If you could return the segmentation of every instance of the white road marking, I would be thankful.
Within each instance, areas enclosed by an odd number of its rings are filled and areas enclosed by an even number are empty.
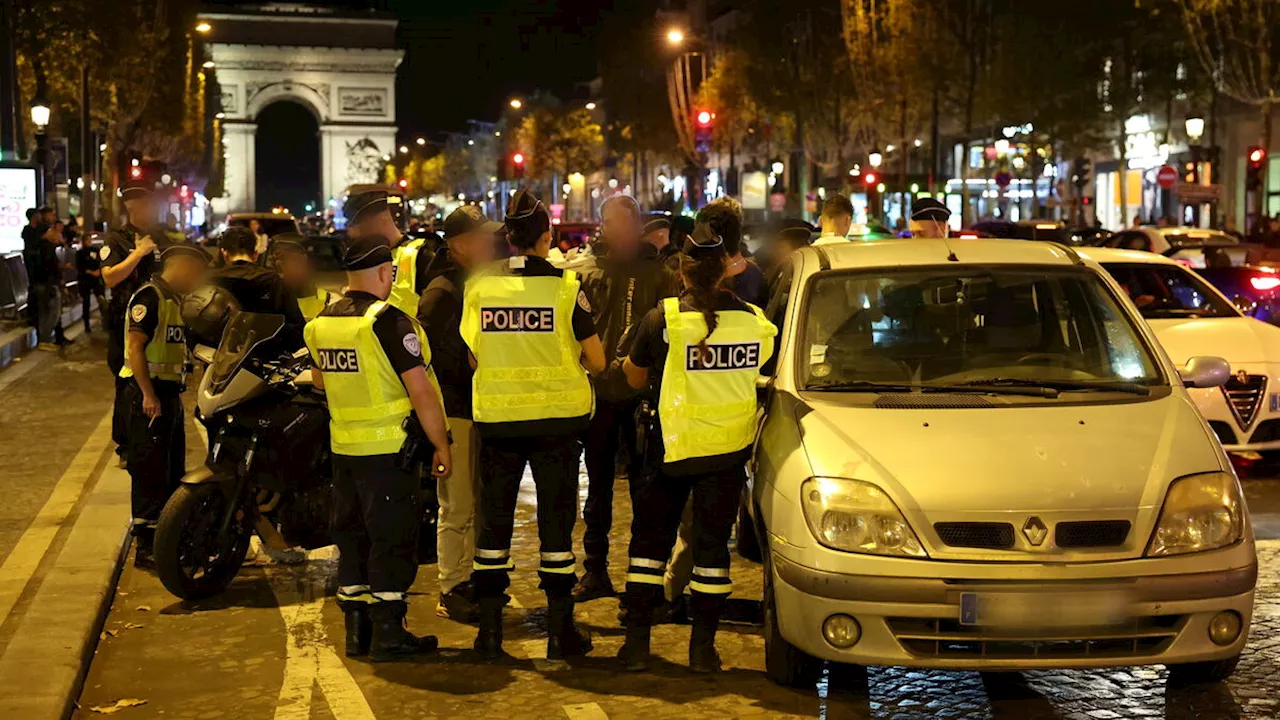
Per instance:
[[[569,720],[608,720],[609,717],[597,703],[587,703],[562,706],[562,709]]]
[[[54,487],[47,501],[34,518],[0,568],[0,623],[5,619],[28,584],[52,543],[82,494],[96,465],[100,462],[110,440],[111,415],[108,411],[98,424]]]
[[[322,620],[322,611],[325,598],[323,585],[300,576],[297,570],[271,567],[267,571],[287,632],[287,656],[283,683],[278,698],[274,720],[307,720],[310,716],[313,686],[318,682],[330,710],[337,720],[375,720],[375,716],[358,685],[328,639]]]

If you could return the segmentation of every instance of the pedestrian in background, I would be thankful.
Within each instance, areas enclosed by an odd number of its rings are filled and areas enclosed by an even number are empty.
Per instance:
[[[854,209],[850,199],[842,193],[830,193],[825,200],[819,220],[822,235],[811,243],[815,246],[847,242],[852,225]]]
[[[37,308],[37,325],[38,349],[46,351],[56,351],[61,343],[55,341],[61,339],[55,329],[60,326],[64,288],[62,276],[62,266],[57,250],[62,239],[56,226],[42,223],[38,228],[43,230],[28,260],[28,272],[31,296]]]
[[[670,218],[662,217],[650,221],[644,225],[642,235],[645,242],[653,246],[657,251],[657,259],[667,266],[679,253],[681,247],[671,241],[671,234],[672,222]]]
[[[626,195],[614,195],[601,207],[601,240],[596,245],[592,260],[582,268],[582,287],[589,302],[604,349],[607,365],[626,356],[632,327],[664,299],[677,293],[676,277],[659,259],[656,247],[642,241],[642,215],[634,199]],[[585,436],[585,463],[588,476],[588,494],[582,511],[586,527],[584,538],[584,574],[573,593],[578,602],[616,594],[608,573],[609,535],[612,527],[614,490],[620,446],[628,459],[634,455],[636,394],[616,371],[595,379],[598,403]]]
[[[417,539],[421,518],[417,444],[422,443],[434,477],[447,478],[452,469],[452,456],[439,386],[431,367],[431,355],[417,322],[388,303],[393,275],[392,253],[385,237],[367,236],[351,239],[344,248],[342,262],[347,274],[347,292],[305,326],[306,344],[314,362],[313,379],[325,391],[330,412],[330,439],[333,456],[333,493],[332,532],[339,551],[337,602],[344,613],[348,657],[368,655],[377,663],[436,650],[439,642],[435,636],[417,637],[405,625],[408,595],[417,572]]]
[[[598,373],[605,369],[604,351],[591,316],[591,307],[574,271],[557,269],[546,260],[552,241],[552,222],[544,204],[524,189],[513,196],[505,214],[509,241],[519,254],[483,268],[466,282],[460,332],[475,362],[472,411],[482,441],[480,453],[481,495],[473,575],[481,623],[474,647],[484,660],[502,655],[502,613],[513,567],[510,552],[519,487],[526,466],[530,467],[537,492],[537,517],[540,546],[539,586],[547,595],[548,659],[587,654],[593,645],[573,622],[576,563],[571,544],[577,509],[580,438],[589,421],[595,399],[587,372]]]
[[[913,200],[911,207],[910,228],[912,238],[939,239],[946,239],[949,234],[948,222],[951,215],[950,210],[941,202],[932,198],[922,198]]]
[[[101,264],[98,257],[98,249],[92,246],[87,235],[80,235],[75,252],[75,264],[77,275],[77,286],[81,300],[83,326],[86,333],[91,332],[91,300],[96,297],[99,311],[105,318],[106,306],[105,290],[101,277]]]
[[[744,256],[741,241],[738,247],[727,259],[724,286],[744,301],[762,308],[768,304],[768,288],[763,271],[752,259]],[[725,198],[722,209],[718,211],[723,217],[722,222],[729,226],[726,231],[740,238],[743,230],[743,210],[739,202],[731,198]]]
[[[252,232],[242,226],[233,226],[226,229],[221,235],[218,244],[222,262],[213,274],[211,281],[230,292],[242,310],[248,312],[284,315],[285,323],[277,339],[283,349],[293,351],[303,347],[302,333],[305,322],[297,301],[286,289],[279,274],[259,264],[256,239]]]
[[[131,477],[132,531],[136,541],[135,564],[144,567],[152,566],[155,529],[161,510],[185,473],[185,439],[184,410],[181,398],[185,382],[187,357],[185,328],[180,309],[182,295],[202,284],[208,261],[206,254],[197,248],[175,245],[167,249],[161,257],[162,271],[136,291],[129,302],[124,330],[126,362],[119,373],[126,384],[122,396],[127,418],[127,467]]]
[[[728,543],[746,476],[744,468],[757,432],[756,381],[771,360],[776,329],[759,310],[722,288],[728,258],[740,252],[740,209],[730,199],[720,198],[702,209],[693,235],[685,246],[682,267],[686,290],[679,298],[667,299],[642,320],[623,368],[629,384],[636,389],[657,387],[657,423],[640,428],[645,436],[643,460],[657,475],[638,489],[634,504],[626,592],[623,599],[627,636],[618,656],[627,670],[647,670],[650,652],[650,630],[655,609],[662,605],[664,573],[686,503],[691,501],[692,593],[689,610],[693,624],[689,647],[689,668],[701,674],[720,670],[720,660],[713,643],[731,586]]]
[[[479,485],[478,467],[480,443],[472,412],[472,369],[468,350],[461,333],[465,282],[470,272],[494,259],[494,233],[504,228],[502,223],[488,220],[477,206],[463,205],[452,212],[444,221],[444,245],[438,249],[429,266],[430,277],[421,297],[417,315],[430,345],[434,367],[439,378],[453,442],[453,471],[449,477],[438,481],[439,516],[437,526],[437,561],[440,587],[437,615],[462,622],[475,622],[479,617],[474,587],[471,581],[476,532],[475,520]]]

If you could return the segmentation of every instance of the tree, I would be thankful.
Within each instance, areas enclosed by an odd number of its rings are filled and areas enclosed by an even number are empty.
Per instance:
[[[602,128],[585,108],[568,109],[545,103],[532,108],[524,117],[515,132],[515,147],[525,155],[525,176],[531,180],[552,183],[556,177],[564,178],[572,172],[590,173],[600,166],[603,160],[604,138]],[[552,187],[552,193],[558,192],[558,188]]]
[[[1262,117],[1262,147],[1270,149],[1273,130],[1272,113],[1280,95],[1280,3],[1273,0],[1179,0],[1182,10],[1182,17],[1195,54],[1220,93],[1241,102],[1258,107]],[[1262,169],[1263,188],[1268,187],[1267,166],[1265,162]],[[1260,201],[1256,212],[1266,211]]]

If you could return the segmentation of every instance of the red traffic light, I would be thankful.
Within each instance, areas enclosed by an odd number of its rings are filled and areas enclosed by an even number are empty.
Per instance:
[[[184,199],[189,198],[189,189],[188,185],[184,184],[180,188],[179,193],[180,197]]]
[[[403,178],[401,178],[398,182],[398,186],[403,189],[408,187],[407,186],[407,179]]]
[[[867,172],[863,174],[863,182],[868,186],[874,186],[878,183],[879,179],[877,172]]]
[[[141,178],[142,174],[141,168],[137,166],[132,166],[130,169],[130,178],[135,179]]]
[[[1255,146],[1249,148],[1247,156],[1248,162],[1255,167],[1261,167],[1267,156],[1267,150],[1261,147]]]
[[[702,110],[697,113],[696,117],[696,121],[699,127],[705,128],[710,126],[714,118],[714,114],[706,110]]]
[[[517,152],[512,157],[512,162],[516,165],[520,166],[524,164],[525,160],[525,156],[521,153]]]

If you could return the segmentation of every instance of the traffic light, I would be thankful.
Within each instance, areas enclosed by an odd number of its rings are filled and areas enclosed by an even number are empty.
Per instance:
[[[1261,190],[1263,183],[1264,170],[1267,158],[1267,150],[1259,146],[1253,146],[1247,149],[1246,158],[1247,162],[1246,175],[1246,188],[1251,191]]]
[[[130,167],[129,174],[131,179],[140,179],[142,176],[142,171],[141,167],[135,165]]]
[[[1091,159],[1082,156],[1077,158],[1073,163],[1072,174],[1072,181],[1076,188],[1082,190],[1090,184],[1092,170]]]
[[[708,152],[710,148],[715,116],[713,112],[704,109],[696,112],[694,118],[694,137],[696,150],[699,152]]]
[[[874,189],[878,184],[880,179],[878,173],[874,171],[869,171],[862,174],[862,179],[865,185],[870,189]]]
[[[182,184],[179,190],[179,197],[183,200],[188,199],[190,194],[189,186],[185,184]]]
[[[525,170],[525,156],[519,152],[515,152],[512,157],[512,162],[515,179],[523,179]]]

